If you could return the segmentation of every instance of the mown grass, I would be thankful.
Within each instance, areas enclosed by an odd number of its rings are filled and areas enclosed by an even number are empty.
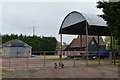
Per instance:
[[[0,69],[0,75],[4,75],[9,73],[7,72],[9,71],[5,70]]]
[[[31,57],[34,58],[41,58],[45,56],[34,56],[36,57]]]

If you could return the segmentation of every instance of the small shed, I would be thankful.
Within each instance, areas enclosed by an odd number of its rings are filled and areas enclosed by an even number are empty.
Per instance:
[[[12,57],[16,58],[25,57],[31,57],[31,51],[32,47],[26,43],[20,40],[16,39],[14,40],[12,40],[2,44],[0,47],[2,50],[2,56],[5,57]]]

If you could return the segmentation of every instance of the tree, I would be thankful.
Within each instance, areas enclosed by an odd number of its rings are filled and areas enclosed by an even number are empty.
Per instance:
[[[57,41],[55,37],[43,37],[45,36],[42,37],[34,35],[35,36],[29,36],[20,34],[19,36],[16,34],[10,34],[12,35],[5,34],[7,35],[2,35],[2,43],[4,43],[11,40],[16,39],[22,40],[24,42],[31,46],[32,46],[32,51],[55,51],[56,49]]]
[[[60,46],[61,44],[61,42],[57,41],[57,46]]]
[[[110,49],[110,37],[106,36],[108,37],[105,37],[105,42],[107,45],[106,44],[106,49]]]
[[[101,9],[101,7],[104,14],[103,15],[99,15],[106,21],[107,21],[108,26],[110,30],[111,31],[113,36],[115,40],[116,42],[117,40],[117,44],[120,45],[120,2],[98,2],[97,8]]]
[[[69,45],[65,42],[63,42],[63,45]]]

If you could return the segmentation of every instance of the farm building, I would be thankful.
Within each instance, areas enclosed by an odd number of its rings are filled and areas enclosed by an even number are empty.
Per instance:
[[[88,36],[88,51],[92,51],[105,50],[106,49],[106,45],[102,38],[103,37],[99,37],[99,47],[98,44],[98,37],[96,36]],[[67,50],[74,51],[85,51],[86,47],[86,36],[81,36],[83,37],[74,38],[70,44],[65,50],[66,50],[69,51]]]
[[[1,50],[2,48],[2,56],[5,57],[12,57],[16,58],[21,57],[31,57],[31,49],[33,48],[24,42],[20,40],[16,39],[14,40],[12,40],[2,44],[0,47]]]
[[[68,56],[73,55],[80,56],[78,55],[82,55],[84,54],[80,52],[83,51],[87,50],[86,49],[86,36],[82,36],[80,37],[79,35],[78,37],[73,39],[69,45],[62,45],[62,52],[63,50],[62,55],[68,55]],[[89,53],[96,51],[102,50],[106,50],[106,46],[105,42],[104,42],[102,37],[100,35],[99,40],[99,47],[98,44],[98,37],[96,36],[88,36],[88,49]],[[58,53],[59,54],[61,54],[60,49],[61,51],[60,45],[58,49],[57,47]]]

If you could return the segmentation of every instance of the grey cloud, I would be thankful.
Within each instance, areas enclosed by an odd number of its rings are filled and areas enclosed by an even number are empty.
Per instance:
[[[65,16],[70,12],[76,10],[82,12],[89,13],[93,13],[95,14],[100,13],[100,9],[99,11],[96,7],[96,2],[81,2],[77,3],[71,2],[72,3],[66,2],[44,2],[34,3],[32,2],[16,3],[12,2],[14,3],[3,3],[2,6],[2,16],[3,30],[3,34],[8,33],[18,33],[18,34],[22,33],[28,35],[32,35],[32,29],[29,29],[29,27],[33,27],[33,20],[35,21],[35,25],[40,27],[38,28],[36,28],[36,35],[47,36],[55,36],[59,41],[59,37],[58,33],[60,26],[61,23]],[[64,39],[64,41],[69,42],[75,36],[68,36],[68,37]]]

